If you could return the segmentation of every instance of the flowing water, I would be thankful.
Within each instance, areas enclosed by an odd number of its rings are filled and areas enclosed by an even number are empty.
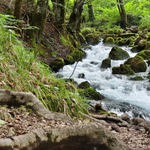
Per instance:
[[[78,63],[74,73],[72,77],[77,83],[80,83],[84,81],[88,81],[91,85],[91,87],[95,88],[98,92],[105,96],[106,99],[102,101],[103,106],[110,111],[113,112],[117,113],[119,115],[126,112],[127,113],[132,117],[140,116],[147,120],[150,120],[150,83],[146,77],[144,81],[133,81],[129,80],[131,77],[123,75],[113,75],[112,72],[112,68],[110,68],[104,69],[100,68],[102,61],[108,57],[110,51],[113,46],[104,45],[102,41],[102,39],[99,44],[94,46],[91,46],[91,49],[87,49],[85,50],[86,54],[86,58],[85,58],[80,62]],[[61,68],[57,74],[63,75],[63,78],[69,78],[76,64],[76,63],[72,65],[65,65],[62,70]],[[125,60],[111,60],[111,67],[118,66],[120,66],[120,64],[123,64]],[[130,57],[133,57],[137,54],[131,52],[129,47],[121,47],[129,53]],[[143,73],[138,73],[138,75],[140,75],[144,77],[147,76],[149,71],[150,71],[150,67],[147,66],[147,71]],[[79,74],[84,74],[85,78],[79,78]],[[92,100],[91,99],[90,103],[95,104],[96,102]]]

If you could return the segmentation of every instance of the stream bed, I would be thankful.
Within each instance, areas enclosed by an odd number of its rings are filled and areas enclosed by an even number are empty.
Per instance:
[[[101,39],[98,45],[92,46],[91,45],[91,49],[89,49],[83,50],[86,52],[86,56],[83,60],[78,63],[72,78],[79,84],[84,81],[88,81],[91,85],[91,87],[95,88],[100,94],[104,95],[106,99],[105,98],[102,102],[103,106],[110,112],[113,112],[118,114],[119,116],[124,113],[128,113],[130,117],[135,117],[139,116],[147,120],[150,120],[150,83],[146,77],[144,76],[147,76],[149,71],[150,71],[150,67],[147,66],[147,68],[146,72],[142,72],[136,73],[136,75],[144,77],[145,81],[132,81],[130,80],[131,76],[121,75],[113,75],[112,72],[112,67],[116,66],[120,66],[120,64],[123,64],[125,60],[111,60],[111,68],[107,68],[107,69],[100,68],[101,64],[104,59],[108,58],[109,53],[113,46],[113,45],[110,46],[103,44],[103,40]],[[72,73],[76,63],[72,65],[67,65],[65,66],[56,73],[56,75],[62,75],[64,79],[65,78],[69,78]],[[133,53],[129,50],[132,48],[123,46],[124,47],[120,47],[125,50],[129,53],[130,57],[134,57],[137,53]],[[90,101],[93,106],[96,102],[97,104],[97,101],[91,100]],[[82,77],[84,73],[84,78],[79,77],[82,75]]]

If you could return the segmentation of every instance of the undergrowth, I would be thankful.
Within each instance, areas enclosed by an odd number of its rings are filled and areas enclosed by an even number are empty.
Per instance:
[[[58,79],[54,76],[53,76],[49,66],[43,63],[36,58],[33,50],[31,51],[24,46],[22,42],[18,40],[17,34],[12,30],[3,28],[6,19],[1,17],[0,20],[0,89],[8,89],[18,91],[30,92],[36,95],[49,110],[58,112],[62,112],[72,117],[79,117],[79,111],[87,113],[87,105],[84,99],[79,96],[76,89],[72,83],[66,83],[63,79]]]

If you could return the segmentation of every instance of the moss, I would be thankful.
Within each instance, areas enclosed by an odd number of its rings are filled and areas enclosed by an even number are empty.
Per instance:
[[[122,38],[129,38],[133,36],[136,36],[136,33],[126,33],[118,35]]]
[[[134,75],[135,74],[133,70],[131,69],[129,65],[125,65],[121,64],[120,67],[113,67],[112,70],[112,74],[117,74],[130,75]]]
[[[138,45],[140,48],[145,49],[146,45],[147,45],[147,41],[145,40],[141,40]]]
[[[129,58],[129,54],[124,50],[120,48],[115,46],[115,47],[112,48],[109,54],[109,58],[113,60],[122,60],[128,58]]]
[[[108,29],[107,33],[112,34],[119,34],[123,32],[125,30],[116,28],[110,28],[112,29]]]
[[[93,33],[96,31],[92,28],[83,28],[81,31],[81,33],[85,36],[88,34]]]
[[[133,52],[137,52],[141,51],[141,50],[138,45],[136,45],[132,47],[131,51]]]
[[[100,110],[98,111],[100,114],[104,114],[108,115],[108,112],[107,111]]]
[[[80,50],[76,50],[72,52],[71,55],[73,58],[74,62],[77,61],[81,61],[83,57],[84,53],[84,52]]]
[[[114,44],[115,42],[115,40],[111,37],[106,37],[105,42],[107,44]]]
[[[86,42],[86,40],[82,33],[79,33],[78,36],[78,38],[81,44],[85,44]]]
[[[102,61],[101,69],[102,68],[107,68],[111,67],[111,59],[109,58],[105,59]]]
[[[86,40],[88,44],[95,45],[99,43],[100,35],[95,33],[89,33],[91,34],[87,34],[85,37]]]
[[[140,52],[136,55],[140,56],[145,60],[146,60],[150,59],[150,50],[144,50]]]
[[[74,60],[72,56],[70,55],[68,55],[64,60],[66,65],[69,64],[73,64],[74,62]]]
[[[77,86],[79,87],[77,88],[84,89],[90,88],[90,83],[87,81],[83,82]]]
[[[104,98],[104,96],[103,96],[94,89],[92,88],[88,88],[86,89],[85,89],[84,93],[85,97],[89,98],[90,99],[96,100],[100,100]]]
[[[60,58],[56,58],[52,67],[52,70],[56,71],[56,72],[65,65],[64,59]]]
[[[145,72],[146,70],[146,64],[143,58],[137,55],[135,57],[131,58],[130,57],[127,61],[126,60],[124,64],[126,65],[130,65],[131,69],[135,72],[137,73],[138,72]]]
[[[146,62],[148,65],[149,67],[150,64],[150,59]]]
[[[129,79],[135,81],[140,81],[144,80],[144,78],[140,76],[137,76],[135,77]]]

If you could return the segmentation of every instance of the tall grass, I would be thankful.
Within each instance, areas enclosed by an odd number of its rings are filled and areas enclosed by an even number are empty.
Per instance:
[[[13,30],[7,30],[3,27],[5,23],[4,18],[0,18],[0,74],[0,88],[3,89],[8,89],[16,91],[19,91],[30,92],[34,94],[42,101],[45,106],[46,107],[52,111],[62,112],[73,117],[78,117],[79,115],[78,111],[81,111],[85,113],[87,113],[86,105],[85,100],[81,98],[78,94],[76,89],[73,84],[69,83],[67,83],[63,80],[62,79],[58,79],[52,75],[52,73],[48,65],[45,64],[38,60],[37,59],[34,54],[34,51],[30,51],[29,49],[24,46],[22,42],[18,40],[17,36]]]

